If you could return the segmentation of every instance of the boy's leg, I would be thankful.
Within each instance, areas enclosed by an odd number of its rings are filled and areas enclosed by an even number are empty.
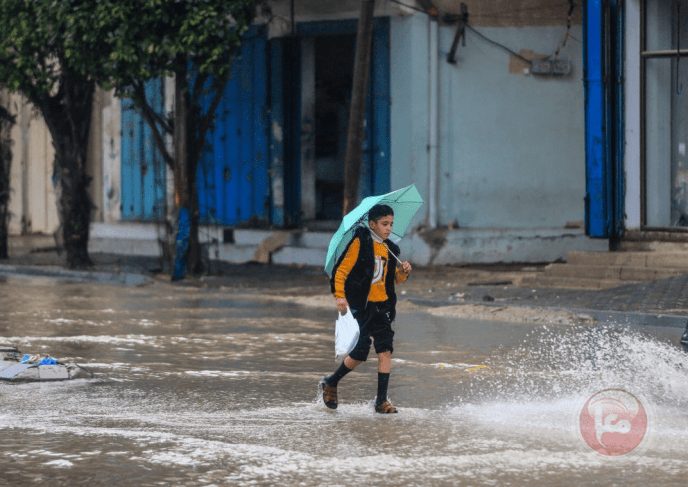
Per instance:
[[[386,352],[379,353],[378,356],[379,359],[378,370],[379,373],[390,373],[391,365],[391,351],[384,351]]]
[[[378,383],[377,396],[375,406],[376,412],[383,413],[396,413],[397,411],[395,407],[390,404],[387,398],[387,392],[390,375],[391,361],[391,351],[387,351],[378,354],[379,359],[378,370]]]
[[[320,388],[322,392],[323,401],[328,408],[333,409],[337,409],[337,386],[339,381],[367,358],[372,341],[370,337],[369,321],[371,316],[370,310],[365,309],[362,311],[352,310],[353,315],[359,324],[360,330],[359,340],[353,349],[335,372],[331,375],[323,377],[320,382]]]
[[[391,363],[391,355],[394,349],[393,344],[394,331],[393,331],[389,313],[383,304],[376,317],[377,325],[374,333],[375,349],[378,354],[378,388],[375,409],[377,413],[394,413],[398,412],[396,408],[390,404],[387,398],[387,392],[390,375]]]
[[[348,356],[346,358],[335,372],[331,375],[323,377],[320,384],[322,392],[323,401],[328,408],[333,409],[337,409],[337,386],[339,381],[362,362],[355,360]]]
[[[336,388],[338,383],[341,379],[355,368],[362,362],[355,360],[348,356],[347,356],[345,360],[341,363],[338,369],[331,375],[325,377],[325,382],[329,385]]]

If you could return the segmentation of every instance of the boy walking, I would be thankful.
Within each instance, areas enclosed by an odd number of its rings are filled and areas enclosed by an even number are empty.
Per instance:
[[[372,338],[378,358],[378,386],[375,408],[375,412],[387,414],[399,412],[387,399],[387,390],[389,381],[394,332],[391,326],[396,314],[396,303],[395,284],[406,282],[412,266],[407,262],[397,265],[400,248],[388,239],[392,231],[394,216],[393,209],[387,205],[375,205],[368,212],[369,228],[361,226],[356,229],[352,239],[334,267],[330,281],[331,290],[335,297],[338,311],[345,313],[348,306],[360,327],[359,341],[337,370],[331,375],[323,377],[320,383],[324,404],[331,409],[337,409],[337,387],[340,380],[362,362],[367,360]]]

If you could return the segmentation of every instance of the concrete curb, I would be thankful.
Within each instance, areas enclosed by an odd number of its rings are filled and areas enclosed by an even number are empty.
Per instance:
[[[118,272],[109,273],[105,272],[87,271],[80,271],[56,268],[49,268],[45,266],[15,265],[0,265],[0,275],[13,275],[34,276],[77,281],[84,282],[97,282],[105,284],[109,284],[133,286],[139,286],[153,283],[154,279],[141,274]]]
[[[664,327],[676,328],[684,330],[688,322],[688,316],[675,315],[634,312],[630,312],[597,310],[575,310],[592,316],[600,322],[633,325]]]
[[[589,315],[601,323],[609,323],[627,325],[653,326],[685,329],[688,322],[688,315],[683,315],[652,313],[646,313],[634,311],[594,310],[590,309],[540,306],[523,306],[515,304],[493,303],[486,302],[480,303],[460,303],[420,298],[407,297],[402,299],[404,299],[415,304],[431,307],[449,306],[478,305],[488,307],[506,307],[523,308],[553,311],[560,311],[571,312]]]

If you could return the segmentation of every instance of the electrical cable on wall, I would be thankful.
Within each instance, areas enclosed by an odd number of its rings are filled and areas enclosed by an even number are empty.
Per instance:
[[[562,41],[559,45],[555,53],[552,58],[553,62],[556,60],[561,50],[566,46],[570,33],[571,26],[572,20],[572,14],[575,9],[576,5],[573,0],[569,0],[569,10],[567,15],[567,19],[566,30],[565,35]]]
[[[481,33],[471,26],[467,24],[466,28],[470,30],[483,39],[488,42],[506,51],[512,55],[520,59],[529,64],[531,64],[532,61],[526,58],[507,47],[487,37]]]
[[[467,15],[464,18],[464,27],[470,30],[488,42],[494,45],[503,49],[527,63],[530,64],[531,60],[528,59],[515,52],[509,48],[497,42],[490,39],[483,34],[479,32],[474,28],[467,23]],[[435,17],[435,16],[426,11],[413,6],[407,4],[398,0],[388,0],[395,3],[409,8],[426,14],[427,16]],[[454,62],[451,58],[447,61],[453,64]],[[454,51],[456,46],[452,46],[452,48]],[[463,3],[462,7],[466,5]]]
[[[561,63],[556,62],[562,50],[567,46],[572,23],[572,15],[576,7],[574,0],[568,0],[568,8],[566,24],[566,31],[554,54],[547,57],[546,60],[530,60],[506,46],[489,38],[477,30],[468,23],[468,15],[466,3],[461,3],[462,15],[453,17],[454,22],[458,22],[458,28],[450,51],[447,57],[447,61],[451,64],[456,64],[456,51],[458,46],[459,40],[463,39],[463,44],[465,47],[465,30],[471,31],[487,42],[505,51],[524,62],[530,67],[530,71],[534,74],[555,74],[564,75],[570,73],[570,61]],[[387,0],[394,3],[426,14],[431,17],[439,19],[441,14],[435,10],[431,13],[426,10],[415,7],[399,0]],[[496,15],[486,15],[484,14],[479,17],[495,17]],[[445,21],[453,16],[444,16]]]

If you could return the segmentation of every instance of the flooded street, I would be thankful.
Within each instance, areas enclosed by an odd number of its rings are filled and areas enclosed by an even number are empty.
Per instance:
[[[23,353],[49,355],[62,362],[76,362],[95,373],[94,380],[0,384],[0,485],[28,485],[50,481],[51,485],[525,485],[684,485],[688,446],[688,355],[679,349],[677,329],[578,325],[545,326],[531,323],[505,323],[434,316],[414,305],[402,303],[398,313],[389,397],[402,412],[389,416],[374,414],[377,361],[371,358],[339,383],[339,409],[330,412],[317,397],[318,379],[334,370],[334,307],[292,303],[288,300],[158,283],[143,287],[121,287],[35,278],[0,277],[0,344],[16,345]],[[582,439],[578,421],[586,399],[607,388],[621,388],[638,397],[649,413],[647,436],[636,450],[619,458],[597,455]]]

